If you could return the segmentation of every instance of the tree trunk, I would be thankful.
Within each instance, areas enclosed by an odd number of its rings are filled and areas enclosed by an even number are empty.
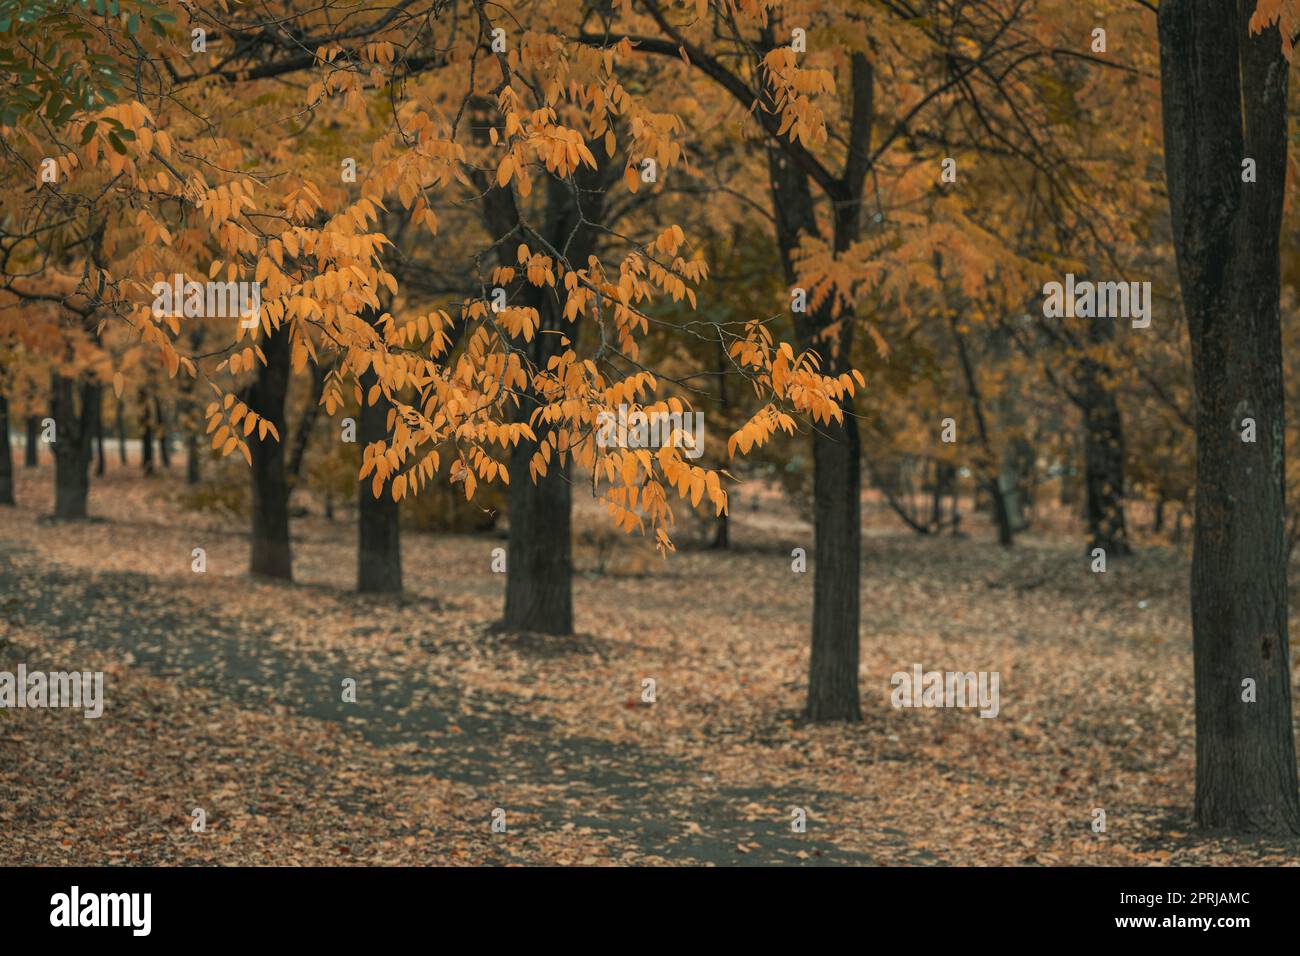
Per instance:
[[[95,473],[98,478],[106,474],[106,464],[102,402],[97,402],[95,407],[94,426],[96,449],[96,464]]]
[[[1291,712],[1284,504],[1285,433],[1279,301],[1279,238],[1286,172],[1288,70],[1275,25],[1252,39],[1246,31],[1253,0],[1163,0],[1158,14],[1166,167],[1181,288],[1192,352],[1197,438],[1194,544],[1191,590],[1196,711],[1196,819],[1204,827],[1283,834],[1300,832],[1300,809]],[[1242,157],[1256,160],[1258,182],[1241,182]],[[1257,442],[1241,442],[1242,419],[1257,422]],[[1255,682],[1255,701],[1243,700],[1246,680]]]
[[[141,413],[140,417],[141,431],[141,465],[143,473],[147,476],[154,474],[153,412],[151,408],[150,397],[146,392],[140,392],[140,399]]]
[[[721,515],[717,515],[714,520],[714,535],[710,547],[715,550],[726,550],[730,548],[729,512],[724,511]]]
[[[1089,550],[1099,547],[1104,549],[1108,557],[1132,554],[1128,538],[1124,506],[1125,478],[1125,451],[1121,412],[1114,392],[1107,382],[1110,371],[1103,363],[1093,358],[1084,358],[1080,365],[1078,395],[1084,421],[1084,440],[1086,515],[1089,537]],[[1089,345],[1099,351],[1115,333],[1112,319],[1093,319],[1089,325]]]
[[[363,593],[386,593],[402,591],[402,572],[399,517],[399,502],[393,499],[391,480],[384,483],[377,498],[373,492],[373,475],[360,480],[358,484],[358,592]],[[373,405],[362,404],[357,423],[360,445],[363,449],[372,444],[389,439],[388,414],[393,405],[382,393]],[[373,370],[369,368],[360,377],[359,382],[363,400],[378,380]],[[313,414],[309,406],[306,414]]]
[[[949,497],[952,502],[952,509],[954,516],[956,511],[956,489],[957,469],[955,465],[949,462],[935,461],[934,466],[934,484],[932,495],[930,523],[936,533],[940,531],[945,521],[943,513],[943,497]]]
[[[14,468],[10,436],[10,429],[9,408],[7,395],[0,393],[0,505],[15,505],[14,488]]]
[[[982,451],[982,459],[978,469],[983,472],[982,484],[988,494],[998,532],[999,545],[1010,548],[1014,542],[1014,532],[1006,498],[994,463],[995,457],[984,412],[983,403],[973,365],[963,336],[958,328],[955,313],[948,311],[948,323],[955,342]],[[936,253],[937,272],[941,264]]]
[[[119,456],[120,463],[124,466],[128,464],[128,456],[126,442],[125,402],[119,397],[116,402],[116,426]]]
[[[29,415],[26,420],[26,441],[24,449],[24,466],[28,468],[35,468],[38,464],[38,444],[40,440],[41,425],[39,416]]]
[[[819,424],[813,432],[814,557],[813,612],[807,714],[812,721],[861,720],[857,670],[860,653],[861,451],[853,401],[842,402],[843,423]],[[792,288],[799,281],[793,258],[803,235],[820,235],[807,175],[779,150],[769,149],[769,176],[776,222],[777,242],[786,279]],[[828,300],[811,313],[795,313],[793,317],[800,349],[815,349],[822,358],[822,374],[837,375],[846,370],[853,333],[853,316],[843,316],[837,326]],[[846,188],[845,200],[834,207],[834,248],[841,253],[855,242],[859,232],[860,194]],[[859,122],[858,105],[870,96],[859,89],[863,67],[855,56],[855,126]],[[838,328],[837,339],[825,334],[828,328]]]
[[[78,382],[74,379],[55,375],[52,385],[52,407],[55,424],[55,516],[62,519],[81,519],[86,517],[89,485],[89,470],[93,445],[93,409],[100,399],[100,386],[89,381]],[[80,391],[80,409],[76,406]]]
[[[815,558],[813,620],[807,712],[812,721],[861,719],[858,684],[860,609],[861,485],[860,462],[861,450],[857,422],[849,408],[842,425],[832,422],[818,427],[813,436]]]
[[[507,628],[550,634],[569,634],[573,631],[570,465],[567,459],[562,463],[553,457],[546,476],[534,482],[529,476],[528,463],[537,447],[522,440],[512,451],[510,459],[509,534],[507,553],[507,579],[503,623]],[[538,430],[538,439],[542,438],[546,431]]]
[[[573,632],[570,463],[567,456],[552,455],[546,475],[533,477],[528,464],[551,430],[540,420],[532,425],[537,441],[522,439],[512,448],[508,463],[509,524],[503,625],[506,629],[560,635]],[[607,162],[597,170],[579,170],[574,179],[583,196],[581,211],[575,207],[569,184],[548,178],[543,230],[550,244],[565,251],[573,263],[584,262],[596,251],[597,233],[593,224],[602,222],[604,193],[619,171],[618,164]],[[549,358],[561,351],[561,332],[576,337],[579,323],[565,320],[556,290],[520,282],[514,290],[521,303],[537,308],[540,318],[539,331],[529,343],[519,338],[514,344],[535,368],[544,369]],[[493,188],[484,193],[484,211],[494,234],[501,235],[518,226],[519,214],[510,192]],[[520,390],[520,405],[511,418],[525,422],[546,399],[529,388]],[[502,265],[515,265],[505,243],[499,247]]]
[[[1104,548],[1108,556],[1122,556],[1131,554],[1124,508],[1124,443],[1121,417],[1114,395],[1109,390],[1103,389],[1089,397],[1088,406],[1084,414],[1085,428],[1086,512],[1090,540],[1089,548]]]
[[[260,440],[255,429],[247,438],[252,459],[251,574],[288,580],[292,578],[289,526],[289,488],[284,468],[285,458],[284,442],[268,434]],[[290,328],[286,323],[265,338],[262,346],[267,364],[258,367],[256,381],[249,390],[248,406],[273,424],[281,440],[286,435],[285,418],[285,400],[290,374]]]
[[[155,417],[158,427],[157,434],[159,459],[164,470],[169,470],[171,464],[170,443],[167,425],[160,397],[154,396]]]

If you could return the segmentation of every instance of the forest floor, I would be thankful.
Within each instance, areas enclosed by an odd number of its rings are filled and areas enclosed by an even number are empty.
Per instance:
[[[103,670],[107,703],[99,720],[72,710],[0,710],[0,864],[941,864],[976,865],[1300,863],[1300,842],[1238,841],[1198,833],[1193,826],[1193,724],[1187,557],[1180,548],[1146,546],[1102,575],[1090,572],[1080,539],[1024,537],[1008,551],[988,538],[983,515],[967,518],[971,538],[920,538],[871,508],[863,562],[862,723],[816,726],[802,721],[813,574],[791,572],[791,547],[811,547],[809,527],[790,511],[736,509],[732,551],[683,550],[663,562],[631,539],[605,553],[579,547],[575,639],[496,633],[504,578],[489,567],[499,536],[405,535],[406,596],[396,601],[355,596],[355,525],[308,515],[293,522],[295,584],[262,583],[248,578],[245,523],[179,509],[176,478],[143,479],[121,468],[92,483],[91,522],[51,523],[50,466],[19,472],[20,508],[0,511],[0,670]],[[890,675],[919,663],[926,669],[999,672],[1001,712],[992,720],[963,709],[892,709]],[[793,808],[806,810],[807,833],[791,831]],[[194,547],[206,549],[206,573],[190,570]],[[357,703],[341,702],[343,679],[356,680]],[[642,679],[655,679],[656,702],[641,702]],[[204,809],[206,830],[191,831],[193,809]],[[505,810],[506,833],[491,830],[495,809]],[[1106,811],[1106,832],[1093,831],[1094,809]],[[601,520],[584,505],[579,526]]]

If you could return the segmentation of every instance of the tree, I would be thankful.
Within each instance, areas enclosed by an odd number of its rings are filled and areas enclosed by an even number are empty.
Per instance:
[[[1300,833],[1300,812],[1291,710],[1284,493],[1285,417],[1281,355],[1279,246],[1286,172],[1288,75],[1278,28],[1266,26],[1256,38],[1248,34],[1246,1],[1163,0],[1158,14],[1166,169],[1181,291],[1191,344],[1196,416],[1196,505],[1191,592],[1196,708],[1196,819],[1203,826],[1255,832]],[[1256,161],[1257,182],[1243,182],[1242,158]],[[1242,442],[1243,419],[1257,423],[1257,441]]]
[[[248,391],[247,413],[267,423],[267,430],[251,441],[252,469],[252,498],[250,571],[255,575],[284,579],[292,579],[292,563],[289,533],[289,485],[285,467],[285,447],[278,436],[285,433],[285,403],[290,375],[290,327],[283,325],[265,338],[265,363],[257,367],[255,381]]]
[[[6,391],[0,389],[0,505],[15,505],[14,490],[14,470],[12,450],[10,440],[10,426],[9,399]]]

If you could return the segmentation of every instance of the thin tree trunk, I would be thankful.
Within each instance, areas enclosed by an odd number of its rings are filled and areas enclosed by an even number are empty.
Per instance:
[[[141,451],[141,467],[144,474],[148,476],[154,474],[154,442],[153,413],[150,398],[147,392],[142,391],[140,395]]]
[[[41,428],[40,418],[36,415],[29,415],[26,420],[26,441],[24,449],[24,466],[28,468],[35,468],[38,464],[38,444],[40,440]]]
[[[813,432],[814,583],[807,716],[813,721],[861,720],[858,668],[860,654],[861,449],[853,399],[841,401],[842,423],[819,424]],[[859,237],[862,186],[867,170],[863,158],[869,152],[873,74],[865,56],[853,56],[853,146],[833,209],[833,247],[837,253],[847,250]],[[769,148],[769,174],[776,224],[777,243],[787,283],[793,288],[798,280],[794,254],[804,236],[820,236],[808,175],[780,150]],[[853,316],[833,316],[830,300],[810,313],[794,313],[795,329],[801,350],[815,350],[822,358],[822,373],[835,376],[846,370],[853,334]],[[834,339],[826,333],[831,327],[839,330]]]
[[[1124,556],[1132,553],[1128,538],[1124,504],[1124,442],[1121,417],[1113,393],[1104,389],[1089,406],[1085,414],[1085,451],[1087,518],[1090,540],[1089,548],[1102,547],[1109,556]]]
[[[164,469],[169,470],[171,465],[170,444],[167,425],[162,404],[160,397],[154,396],[155,417],[158,426],[157,435],[159,455],[159,459]]]
[[[52,408],[55,425],[55,516],[64,519],[86,518],[89,486],[89,470],[93,445],[93,407],[100,399],[100,385],[56,375],[52,384]]]
[[[993,509],[1000,545],[1010,547],[1014,542],[1014,533],[1005,496],[993,464],[995,460],[983,408],[983,404],[974,371],[964,339],[957,326],[955,315],[949,311],[948,321],[957,346],[959,358],[967,388],[968,398],[973,411],[983,455],[980,469],[983,473],[983,484],[989,496]]]
[[[1275,25],[1250,38],[1247,26],[1254,0],[1163,0],[1158,13],[1166,168],[1181,288],[1192,353],[1197,438],[1194,543],[1191,589],[1196,717],[1196,819],[1202,827],[1281,834],[1300,833],[1289,663],[1284,481],[1285,431],[1280,318],[1280,230],[1286,174],[1288,69]],[[1241,157],[1255,159],[1259,181],[1241,182]],[[1242,419],[1257,422],[1257,442],[1241,442]]]
[[[116,401],[116,426],[119,456],[120,463],[125,467],[128,463],[128,456],[126,443],[125,401],[119,396]]]
[[[930,522],[936,532],[940,530],[944,523],[943,506],[943,497],[949,497],[952,501],[952,510],[955,515],[956,503],[956,483],[957,471],[956,466],[949,462],[935,461],[935,473]]]
[[[715,550],[726,550],[730,548],[729,513],[725,511],[720,515],[716,516],[714,522],[714,535],[710,547]]]
[[[286,323],[264,339],[262,347],[267,363],[258,367],[256,381],[249,390],[248,406],[275,426],[279,441],[268,432],[264,439],[259,438],[257,428],[248,437],[252,463],[252,495],[250,572],[254,575],[288,580],[292,578],[292,569],[289,527],[289,487],[284,467],[285,401],[290,375],[290,328]]]
[[[95,473],[98,478],[106,474],[106,463],[102,401],[95,404],[94,427],[96,447],[96,464]]]
[[[373,489],[373,475],[369,475],[358,482],[358,592],[363,593],[389,593],[402,591],[402,569],[400,539],[399,502],[393,499],[391,479],[383,484],[377,498]],[[360,445],[363,449],[376,442],[385,441],[390,437],[388,414],[393,404],[382,393],[373,404],[362,404],[357,423]],[[359,378],[363,402],[378,379],[372,368],[368,368]],[[323,372],[320,378],[323,387]]]
[[[1125,449],[1121,414],[1114,391],[1107,383],[1109,369],[1097,359],[1085,358],[1080,365],[1078,394],[1084,421],[1086,516],[1090,540],[1088,549],[1103,548],[1108,556],[1123,556],[1133,553],[1128,538],[1124,504]],[[1102,349],[1115,332],[1111,319],[1093,319],[1089,326],[1089,344],[1096,349]]]
[[[0,392],[0,505],[14,505],[14,469],[10,433],[9,403],[7,395]]]

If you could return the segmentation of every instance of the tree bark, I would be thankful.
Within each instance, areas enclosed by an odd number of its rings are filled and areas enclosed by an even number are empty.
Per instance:
[[[1094,384],[1085,388],[1084,430],[1085,434],[1086,513],[1090,540],[1089,550],[1099,547],[1104,549],[1108,556],[1123,556],[1133,553],[1128,538],[1124,504],[1124,440],[1121,415],[1113,391]]]
[[[1083,415],[1086,507],[1085,513],[1089,535],[1089,551],[1099,547],[1105,550],[1108,557],[1130,555],[1132,551],[1128,537],[1124,505],[1125,485],[1125,448],[1121,414],[1114,390],[1108,383],[1110,369],[1097,359],[1085,357],[1078,367],[1078,404]],[[1089,323],[1088,342],[1095,349],[1100,350],[1115,333],[1112,319],[1094,319]]]
[[[1000,546],[1011,547],[1014,543],[1014,532],[1005,494],[1000,481],[979,388],[965,340],[958,327],[955,314],[948,312],[948,322],[955,342],[982,451],[982,460],[979,464],[979,470],[983,473],[982,483],[988,494],[993,510]]]
[[[1196,819],[1201,826],[1243,832],[1298,833],[1300,824],[1290,687],[1284,497],[1285,430],[1281,356],[1279,246],[1286,169],[1288,69],[1275,25],[1254,38],[1246,33],[1253,0],[1163,0],[1158,14],[1166,168],[1181,289],[1191,342],[1196,410],[1196,500],[1191,588],[1196,716]],[[1240,429],[1244,417],[1257,422],[1257,442],[1243,443]],[[1242,158],[1256,160],[1257,183],[1241,182]],[[1244,701],[1243,681],[1255,681],[1256,701]]]
[[[24,448],[24,466],[28,468],[35,468],[38,464],[38,444],[40,440],[41,426],[39,416],[29,415],[26,420],[26,442]]]
[[[96,462],[95,475],[100,478],[106,474],[106,462],[102,402],[97,402],[95,406],[94,423],[94,431],[96,450]]]
[[[55,516],[62,519],[81,519],[86,517],[89,486],[89,470],[93,445],[93,409],[100,399],[100,386],[92,382],[54,375],[52,385],[52,408],[55,425]]]
[[[262,342],[267,364],[258,367],[256,381],[249,390],[248,406],[275,426],[279,441],[269,433],[262,440],[256,428],[247,438],[252,459],[251,574],[287,580],[292,579],[292,568],[289,529],[289,489],[284,465],[285,401],[290,375],[290,334],[287,323],[273,332]]]
[[[128,455],[126,445],[125,402],[119,397],[116,402],[116,426],[119,456],[120,463],[124,466],[128,464]]]
[[[571,470],[568,455],[552,455],[546,475],[533,478],[528,464],[551,430],[542,421],[532,423],[536,441],[522,439],[512,448],[509,460],[509,517],[503,626],[508,629],[558,635],[573,633],[571,510]],[[547,180],[546,209],[542,229],[547,241],[575,263],[585,262],[596,250],[597,234],[592,224],[602,222],[605,190],[620,168],[608,161],[598,170],[579,170],[573,177],[582,197],[582,210],[576,209],[570,185],[551,178]],[[561,301],[555,289],[520,283],[515,287],[519,302],[537,309],[540,317],[539,331],[529,343],[521,339],[514,343],[536,368],[544,369],[549,358],[561,351],[562,335],[577,336],[578,322],[564,320]],[[520,219],[510,192],[493,188],[484,195],[484,211],[490,227],[498,236],[518,227]],[[512,415],[514,421],[530,421],[533,412],[547,400],[530,388],[521,390],[519,406]],[[514,266],[507,245],[500,246],[501,263]]]
[[[9,405],[7,395],[0,393],[0,505],[14,505],[14,468],[10,435]]]
[[[819,424],[813,431],[814,566],[812,631],[806,715],[813,721],[861,720],[857,670],[860,655],[861,447],[852,400],[842,404],[843,423]],[[791,287],[798,282],[793,256],[803,234],[819,235],[808,178],[781,151],[769,150],[769,170],[783,271]],[[851,317],[841,323],[838,340],[829,340],[824,332],[835,320],[828,301],[810,313],[794,313],[795,329],[800,349],[815,349],[822,357],[822,373],[836,376],[846,369],[853,328]],[[857,238],[857,204],[837,207],[835,249],[845,249]]]
[[[358,588],[359,593],[392,593],[402,591],[402,568],[400,543],[399,502],[393,499],[391,480],[384,483],[377,498],[373,491],[373,474],[358,482]],[[388,414],[393,405],[382,393],[373,404],[362,404],[357,424],[361,448],[389,439]],[[369,368],[359,378],[363,401],[378,380],[374,370]],[[323,388],[323,371],[319,379]]]
[[[148,476],[154,474],[154,441],[153,415],[150,398],[147,392],[142,391],[139,396],[141,411],[140,419],[141,429],[141,467],[144,474]]]
[[[160,397],[154,396],[155,417],[158,425],[157,435],[159,459],[164,470],[170,470],[171,461],[170,450],[170,442],[166,419]]]

